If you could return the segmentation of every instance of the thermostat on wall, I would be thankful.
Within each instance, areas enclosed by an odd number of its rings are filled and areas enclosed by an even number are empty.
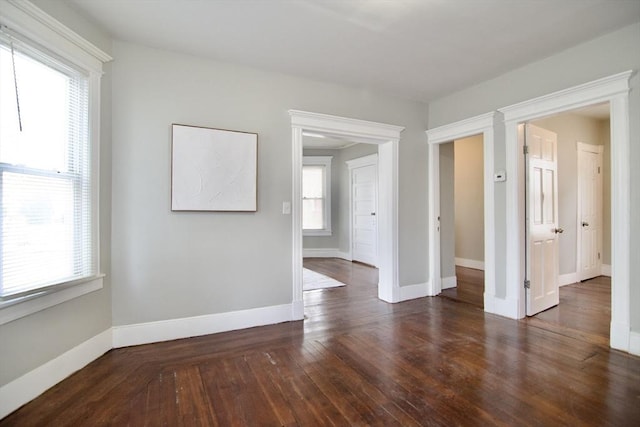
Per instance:
[[[502,182],[506,181],[506,171],[502,170],[501,170],[494,173],[494,181],[497,182]]]

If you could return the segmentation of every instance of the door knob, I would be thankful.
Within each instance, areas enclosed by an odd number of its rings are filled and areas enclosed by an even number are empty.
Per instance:
[[[563,228],[554,228],[553,231],[556,234],[562,234],[564,232]]]
[[[582,227],[586,227],[589,226],[589,223],[584,221],[582,223]]]
[[[375,212],[371,212],[371,216],[375,216],[377,214]]]

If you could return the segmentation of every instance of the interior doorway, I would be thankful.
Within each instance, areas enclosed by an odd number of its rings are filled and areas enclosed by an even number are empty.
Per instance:
[[[441,256],[442,296],[484,308],[484,300],[484,172],[483,135],[475,135],[440,145],[440,215],[441,237]]]
[[[323,259],[341,259],[347,261],[357,261],[376,267],[378,254],[377,214],[378,210],[377,196],[378,192],[378,145],[367,143],[357,143],[345,138],[332,137],[317,133],[303,132],[302,214],[303,252],[303,291],[323,289],[339,286],[331,270],[328,274],[315,267],[325,265],[316,261]]]
[[[401,300],[399,281],[398,262],[398,145],[403,127],[361,120],[296,110],[290,110],[292,134],[292,199],[290,203],[292,218],[292,319],[304,319],[303,281],[302,188],[303,132],[310,132],[330,137],[346,139],[360,143],[376,144],[378,148],[378,242],[379,246],[378,257],[379,270],[378,297],[386,302],[397,302]],[[287,202],[283,202],[283,212],[287,212]]]
[[[555,208],[556,220],[546,228],[563,230],[549,235],[555,241],[557,249],[552,260],[557,271],[553,278],[556,282],[555,303],[541,309],[530,312],[531,299],[527,293],[527,316],[535,315],[539,321],[589,336],[595,340],[608,341],[611,318],[611,282],[610,273],[611,251],[611,173],[610,160],[611,144],[609,103],[603,103],[557,114],[533,121],[526,125],[530,130],[525,142],[530,145],[531,136],[552,134],[557,142],[557,202]],[[527,223],[531,222],[533,195],[527,194],[530,207],[526,209],[528,219]],[[527,266],[528,280],[536,280],[532,266]],[[527,262],[534,264],[534,254],[528,251]],[[534,148],[529,147],[528,156],[536,157]],[[528,182],[534,182],[540,178],[529,177]],[[533,185],[527,185],[524,190],[529,192]],[[528,239],[530,248],[534,239]]]
[[[443,289],[443,277],[447,277],[442,274],[441,249],[443,240],[441,207],[443,195],[449,194],[441,189],[441,161],[440,150],[448,143],[475,135],[482,140],[482,198],[483,206],[477,208],[483,212],[483,229],[484,273],[480,278],[476,277],[474,281],[483,283],[482,305],[487,312],[500,313],[504,304],[496,294],[496,257],[495,232],[496,228],[495,219],[495,182],[505,182],[505,171],[494,172],[494,130],[498,125],[501,119],[497,113],[489,113],[437,128],[431,129],[426,132],[429,145],[429,229],[430,233],[429,246],[429,295],[439,295]]]
[[[624,72],[503,108],[499,110],[504,116],[507,174],[518,178],[507,181],[506,202],[507,209],[506,224],[506,301],[513,301],[517,310],[509,315],[521,319],[525,314],[525,289],[523,285],[525,278],[524,245],[524,206],[522,189],[524,185],[523,163],[520,156],[522,147],[518,143],[517,129],[519,124],[588,106],[609,102],[611,146],[610,167],[616,172],[611,175],[611,203],[611,251],[616,256],[611,256],[611,304],[610,347],[629,352],[631,343],[630,316],[630,229],[630,170],[629,155],[630,145],[629,122],[629,79],[632,72]]]

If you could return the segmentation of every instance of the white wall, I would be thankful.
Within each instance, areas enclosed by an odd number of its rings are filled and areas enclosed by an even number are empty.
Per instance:
[[[563,89],[628,70],[640,70],[640,50],[637,45],[640,38],[640,22],[551,56],[442,98],[429,104],[429,128],[435,127],[487,112]],[[640,164],[640,78],[637,72],[630,79],[631,89],[629,101],[630,115],[630,145],[631,183],[640,182],[640,168],[632,166]],[[506,243],[505,226],[505,187],[499,183],[495,185],[496,237],[496,254],[497,258],[496,291],[498,297],[504,297],[506,291],[505,266],[498,261],[505,258]],[[630,278],[640,277],[640,186],[631,185],[631,219]],[[495,170],[506,169],[504,135],[497,135],[494,153]],[[632,308],[640,306],[640,287],[631,285],[630,303]],[[630,309],[632,331],[640,331],[640,310]]]
[[[602,139],[602,121],[572,113],[567,113],[531,122],[535,125],[556,133],[558,137],[557,153],[558,157],[558,203],[559,225],[564,231],[559,238],[559,274],[575,273],[577,264],[577,194],[578,188],[577,173],[577,142],[595,145],[604,145],[605,141]],[[603,155],[603,199],[610,200],[610,188],[604,185],[604,181],[610,182],[610,169],[609,164],[605,163]],[[603,237],[610,241],[610,214],[603,219]],[[603,261],[610,258],[610,253],[603,253]],[[606,208],[610,213],[610,205]],[[610,243],[607,248],[610,252]]]
[[[426,236],[426,179],[423,165],[427,163],[424,136],[426,109],[424,105],[367,92],[173,53],[122,42],[114,42],[113,91],[113,323],[120,325],[217,313],[290,303],[292,298],[291,255],[291,216],[282,214],[282,202],[291,200],[291,132],[288,109],[313,111],[405,126],[400,143],[400,235],[400,285],[426,281],[426,239],[415,239],[416,234]],[[170,211],[170,123],[179,123],[255,132],[259,134],[258,165],[258,211],[254,213],[194,213]],[[411,167],[417,161],[422,167]]]
[[[104,74],[102,80],[101,115],[100,212],[101,226],[100,230],[101,254],[100,260],[102,272],[107,274],[102,289],[0,326],[0,386],[5,385],[95,336],[111,327],[110,245],[111,177],[111,68],[108,63],[104,68]],[[64,3],[41,0],[34,0],[35,4],[93,43],[107,53],[111,53],[111,41],[108,35],[67,7]]]

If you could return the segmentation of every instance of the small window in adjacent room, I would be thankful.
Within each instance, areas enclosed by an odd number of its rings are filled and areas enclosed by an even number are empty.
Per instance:
[[[92,180],[92,153],[89,124],[89,73],[74,66],[34,44],[0,30],[0,262],[0,301],[10,301],[41,293],[49,289],[95,277],[97,273],[95,197]]]
[[[331,156],[303,156],[302,183],[302,190],[303,204],[302,208],[303,218],[303,235],[308,236],[331,236]]]

